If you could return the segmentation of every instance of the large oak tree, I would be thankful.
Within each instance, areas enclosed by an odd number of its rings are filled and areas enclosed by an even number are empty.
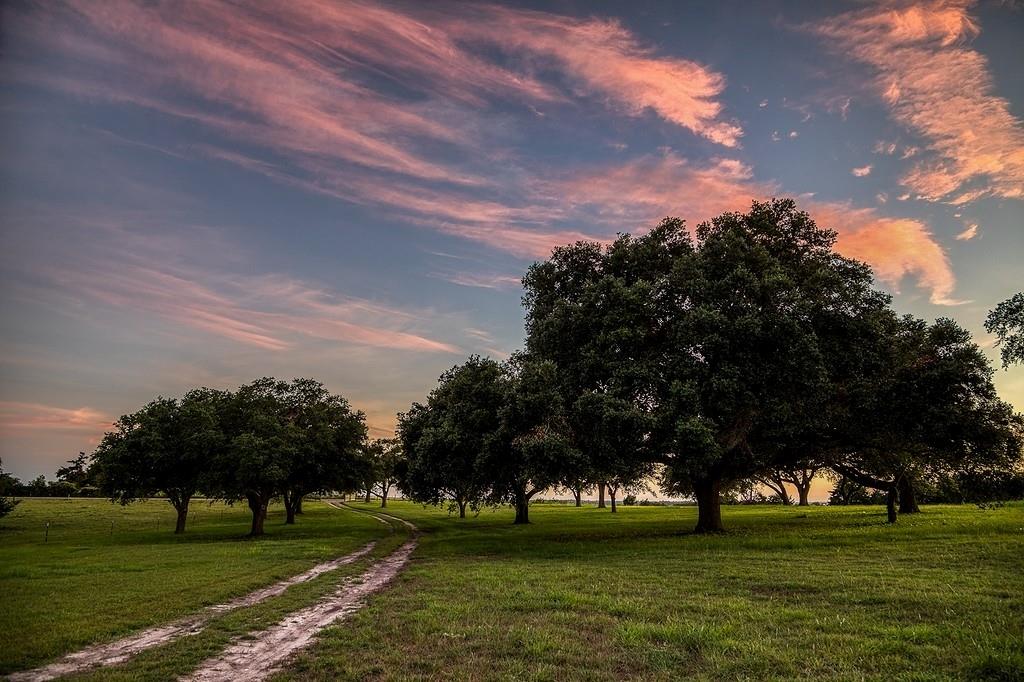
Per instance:
[[[833,386],[835,344],[831,343],[864,312],[886,305],[886,298],[872,289],[869,267],[834,253],[835,232],[820,228],[789,199],[753,204],[748,214],[727,213],[697,227],[695,240],[681,221],[670,218],[642,237],[622,236],[606,249],[586,242],[556,250],[549,261],[533,266],[524,281],[529,351],[554,362],[565,375],[574,376],[579,391],[596,391],[629,401],[650,418],[651,428],[623,449],[640,451],[668,468],[664,480],[695,497],[699,510],[698,531],[721,531],[720,495],[724,485],[797,463],[807,454],[794,445]]]

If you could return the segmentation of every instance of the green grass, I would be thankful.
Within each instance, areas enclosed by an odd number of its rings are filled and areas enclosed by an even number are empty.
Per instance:
[[[486,511],[465,521],[415,504],[392,502],[387,511],[417,524],[424,532],[409,567],[363,611],[333,627],[277,677],[281,680],[504,679],[739,679],[1024,680],[1024,504],[984,510],[971,506],[929,507],[889,528],[880,508],[727,507],[728,535],[692,536],[696,510],[689,507],[624,507],[619,512],[557,505],[534,505],[529,527],[513,527],[511,510]],[[323,596],[345,576],[354,575],[405,540],[401,526],[395,532],[367,517],[312,504],[296,527],[285,528],[275,516],[267,523],[272,535],[257,542],[241,539],[247,528],[244,510],[198,507],[199,518],[185,539],[170,534],[173,515],[163,502],[122,509],[99,501],[28,501],[0,524],[0,653],[7,670],[52,657],[81,645],[171,618],[288,575],[385,534],[372,556],[300,586],[253,608],[218,617],[201,633],[143,653],[125,665],[80,676],[97,680],[166,680],[185,674],[240,635],[266,627]],[[50,544],[41,544],[44,517],[52,520]]]
[[[879,507],[833,508],[727,507],[724,514],[729,534],[709,537],[688,534],[695,521],[694,508],[626,507],[614,516],[605,510],[548,505],[534,506],[529,527],[513,527],[511,511],[489,512],[463,521],[417,505],[394,503],[389,510],[426,530],[409,569],[350,621],[329,631],[279,679],[527,679],[546,680],[679,679],[967,679],[1024,680],[1024,506],[1017,504],[987,511],[971,506],[929,507],[889,528]]]
[[[0,524],[0,674],[41,664],[91,643],[110,640],[153,624],[163,623],[300,572],[321,561],[352,551],[372,540],[388,537],[388,528],[366,516],[310,502],[295,526],[283,526],[283,511],[272,507],[264,538],[248,540],[248,508],[194,501],[185,535],[174,536],[174,511],[165,501],[155,500],[124,507],[102,500],[29,499],[24,501]],[[50,522],[49,538],[44,542],[46,522]]]

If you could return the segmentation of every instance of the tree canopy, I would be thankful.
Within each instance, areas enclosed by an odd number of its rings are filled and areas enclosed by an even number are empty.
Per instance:
[[[627,421],[633,428],[605,431],[619,438],[626,432],[631,443],[616,442],[611,449],[667,466],[665,479],[674,490],[695,495],[700,511],[698,531],[721,530],[719,503],[722,487],[775,467],[795,464],[807,455],[800,437],[809,431],[843,364],[838,343],[866,312],[886,306],[888,297],[874,290],[868,267],[834,253],[835,232],[820,228],[789,199],[754,204],[748,214],[727,213],[697,227],[693,238],[682,221],[669,218],[642,237],[622,236],[606,249],[587,242],[557,249],[550,260],[533,266],[524,280],[529,351],[563,369],[578,400],[594,402],[587,392],[623,401],[634,414]],[[588,443],[590,453],[603,450]]]
[[[1001,302],[988,314],[985,324],[987,332],[997,335],[997,343],[1000,347],[1001,359],[1004,368],[1016,363],[1024,363],[1024,293],[1018,293],[1008,299]]]

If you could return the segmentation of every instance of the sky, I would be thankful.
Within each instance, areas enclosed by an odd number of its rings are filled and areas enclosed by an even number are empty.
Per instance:
[[[982,327],[987,310],[1022,288],[1024,245],[1024,8],[1016,2],[629,2],[563,1],[517,4],[292,0],[285,2],[11,1],[0,10],[0,452],[4,469],[24,479],[46,473],[96,443],[113,420],[159,395],[175,397],[198,385],[228,388],[261,376],[316,377],[364,411],[373,437],[391,434],[397,413],[425,397],[443,371],[474,353],[501,359],[523,345],[522,273],[557,245],[645,231],[669,214],[697,223],[771,196],[789,196],[838,236],[838,251],[869,263],[898,310],[925,318],[952,317],[967,328],[994,361],[999,351]],[[1000,396],[1024,411],[1024,368],[996,373]]]

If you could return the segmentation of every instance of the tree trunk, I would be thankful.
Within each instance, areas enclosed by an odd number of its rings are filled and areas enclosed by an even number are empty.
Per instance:
[[[296,501],[294,507],[294,513],[300,515],[304,514],[302,505],[303,499],[301,495]]]
[[[582,507],[582,488],[574,488],[573,490],[575,502],[575,507]]]
[[[912,478],[905,475],[898,479],[897,484],[899,499],[899,513],[904,514],[911,514],[921,512],[917,503]]]
[[[365,492],[365,503],[368,504],[371,502],[371,496],[372,490],[368,487]]]
[[[784,482],[781,478],[775,477],[765,479],[764,483],[779,496],[780,501],[782,505],[787,506],[792,505],[792,500],[789,495]]]
[[[464,519],[466,516],[466,511],[467,501],[463,499],[458,499],[457,502],[459,510],[459,518]]]
[[[888,523],[893,524],[897,522],[897,510],[896,506],[897,492],[897,488],[893,487],[887,491],[886,503],[887,513],[887,519]]]
[[[295,492],[284,492],[283,499],[286,512],[286,525],[295,525],[295,520],[296,508],[300,503],[302,495]]]
[[[598,483],[599,498],[598,503],[598,508],[606,508],[605,499],[605,484],[603,481]]]
[[[616,499],[617,497],[617,486],[613,486],[609,485],[608,489],[611,506],[611,513],[617,513]]]
[[[721,517],[720,480],[702,479],[694,482],[694,491],[698,509],[698,521],[695,529],[696,533],[709,533],[720,532],[724,530]]]
[[[516,513],[514,523],[515,525],[526,524],[530,523],[528,514],[529,510],[529,498],[524,491],[516,491],[515,498],[515,507]]]
[[[252,522],[250,536],[255,537],[264,535],[264,523],[266,519],[269,501],[258,495],[247,495],[248,504],[252,513]]]
[[[798,506],[809,506],[809,498],[810,480],[806,484],[796,485],[799,498]]]
[[[381,492],[381,508],[386,508],[387,506],[388,496],[390,485],[386,485],[382,483]]]
[[[184,501],[175,503],[174,504],[177,514],[175,534],[184,534],[188,511],[189,501],[190,500],[186,499]]]

